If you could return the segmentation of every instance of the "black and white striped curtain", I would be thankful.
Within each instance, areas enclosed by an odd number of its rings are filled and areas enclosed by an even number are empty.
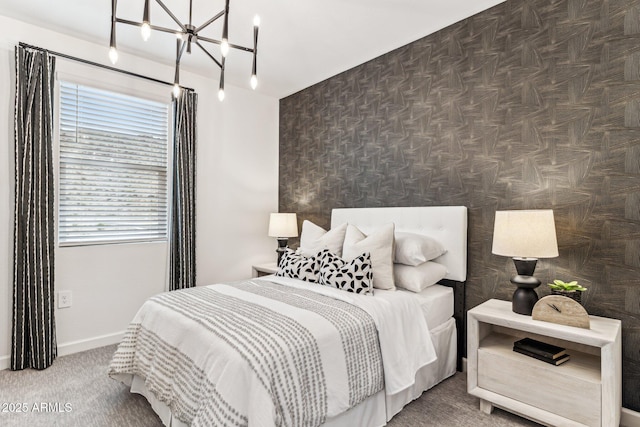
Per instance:
[[[195,210],[196,188],[196,124],[197,94],[190,90],[183,90],[182,94],[174,102],[174,113],[175,121],[174,132],[172,208],[170,243],[170,266],[169,289],[174,290],[192,287],[196,285],[195,231],[196,214]]]
[[[55,59],[46,52],[28,49],[18,46],[16,50],[15,146],[15,206],[14,229],[14,277],[11,369],[16,370],[27,368],[44,369],[51,365],[57,354],[54,313],[54,183],[52,149],[53,91]]]

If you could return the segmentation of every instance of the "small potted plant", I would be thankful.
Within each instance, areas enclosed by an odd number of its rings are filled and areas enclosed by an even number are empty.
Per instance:
[[[577,281],[566,282],[557,279],[547,285],[551,288],[552,294],[560,295],[568,297],[574,299],[576,302],[581,303],[581,296],[582,292],[588,289],[580,285],[579,285]]]

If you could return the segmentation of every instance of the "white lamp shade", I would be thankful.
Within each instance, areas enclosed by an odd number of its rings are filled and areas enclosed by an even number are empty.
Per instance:
[[[297,217],[295,213],[271,213],[270,216],[268,236],[273,237],[298,237],[298,232]]]
[[[513,211],[497,211],[495,217],[492,252],[497,255],[527,258],[550,258],[559,256],[558,250],[553,210],[515,210]]]

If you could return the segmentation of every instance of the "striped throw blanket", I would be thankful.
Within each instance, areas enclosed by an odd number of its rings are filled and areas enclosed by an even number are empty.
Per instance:
[[[113,358],[109,375],[130,385],[133,374],[143,378],[146,386],[159,400],[169,406],[174,417],[194,426],[242,426],[251,425],[270,426],[318,426],[329,417],[342,413],[384,388],[384,371],[376,324],[371,315],[357,305],[303,288],[294,288],[264,280],[253,280],[234,284],[214,285],[160,294],[148,300],[135,316]]]

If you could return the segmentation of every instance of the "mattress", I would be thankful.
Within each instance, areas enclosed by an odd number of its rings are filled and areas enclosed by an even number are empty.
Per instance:
[[[414,295],[419,301],[421,308],[426,320],[429,330],[433,330],[450,319],[454,313],[454,299],[453,288],[441,285],[433,285],[418,293],[413,292],[398,288],[398,292],[406,292]]]

